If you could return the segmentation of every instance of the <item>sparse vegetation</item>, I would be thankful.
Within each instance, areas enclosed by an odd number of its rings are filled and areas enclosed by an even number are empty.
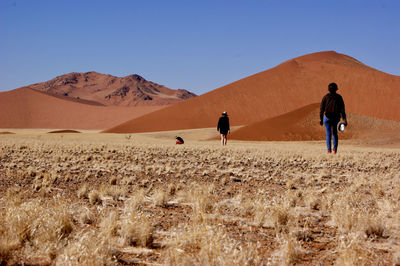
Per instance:
[[[327,264],[348,265],[373,264],[382,265],[399,263],[400,251],[399,241],[400,193],[400,151],[396,149],[381,149],[342,145],[340,152],[334,156],[325,155],[322,143],[252,143],[230,142],[229,146],[222,148],[213,142],[199,142],[177,146],[160,139],[137,135],[131,139],[123,135],[111,140],[101,136],[89,138],[83,133],[75,136],[36,138],[29,138],[15,134],[0,136],[0,264],[69,264],[73,265],[100,264],[165,264],[236,265]]]

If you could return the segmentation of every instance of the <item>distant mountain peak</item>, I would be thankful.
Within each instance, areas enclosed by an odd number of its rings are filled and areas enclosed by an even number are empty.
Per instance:
[[[124,78],[135,80],[138,81],[144,81],[142,80],[146,81],[142,76],[135,74],[131,74],[133,75],[129,75]]]
[[[53,95],[62,96],[73,99],[81,99],[96,102],[102,105],[117,106],[150,106],[168,105],[197,96],[186,90],[174,90],[150,81],[137,74],[133,74],[123,77],[118,77],[91,71],[85,73],[73,72],[58,76],[51,80],[44,82],[31,85],[27,87]]]

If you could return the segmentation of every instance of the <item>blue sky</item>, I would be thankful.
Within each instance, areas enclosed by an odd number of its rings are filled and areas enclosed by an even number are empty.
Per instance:
[[[391,74],[400,75],[400,0],[299,0],[295,1],[209,0],[196,1],[152,0],[77,1],[73,0],[0,0],[0,90],[9,90],[34,83],[45,81],[66,73],[95,71],[118,76],[124,76],[135,73],[147,79],[174,89],[185,89],[201,94],[242,78],[270,68],[291,58],[318,51],[332,50],[349,55],[372,67]]]

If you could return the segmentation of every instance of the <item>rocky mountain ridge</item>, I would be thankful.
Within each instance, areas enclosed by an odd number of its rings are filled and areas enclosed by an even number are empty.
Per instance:
[[[78,99],[85,100],[94,104],[109,106],[148,106],[169,105],[177,102],[195,97],[195,94],[183,89],[174,90],[147,80],[136,74],[120,77],[93,72],[82,73],[74,72],[68,74],[62,75],[48,81],[31,85],[26,87],[33,89],[55,96],[61,96],[67,99]]]

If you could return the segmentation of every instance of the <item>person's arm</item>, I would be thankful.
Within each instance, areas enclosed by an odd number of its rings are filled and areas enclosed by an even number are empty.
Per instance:
[[[219,118],[217,126],[217,131],[219,131],[221,122],[221,118],[220,120]]]
[[[230,127],[229,118],[227,118],[227,127],[228,125],[227,129],[228,127],[228,132],[230,132]]]
[[[324,96],[321,102],[320,107],[320,125],[324,124],[323,123],[323,117],[325,110],[326,100],[326,96]]]
[[[347,126],[347,122],[345,110],[345,106],[344,101],[342,97],[340,97],[341,108],[340,111],[341,116],[344,121],[346,126]]]

